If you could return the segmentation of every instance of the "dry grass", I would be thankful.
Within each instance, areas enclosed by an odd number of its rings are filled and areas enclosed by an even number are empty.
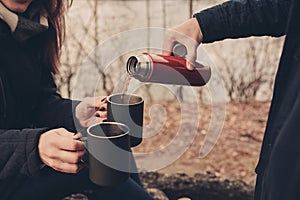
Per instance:
[[[201,116],[199,123],[198,133],[191,146],[178,160],[167,167],[158,171],[168,173],[183,172],[192,175],[198,172],[205,172],[209,171],[214,173],[218,176],[223,176],[230,179],[240,179],[250,184],[254,184],[255,178],[254,170],[258,160],[263,136],[270,104],[270,102],[252,102],[248,103],[228,103],[226,106],[226,117],[223,129],[220,137],[216,145],[209,155],[202,159],[199,158],[199,152],[210,122],[211,107],[208,105],[199,105]],[[143,140],[142,144],[133,149],[136,152],[148,152],[163,148],[172,140],[176,134],[179,126],[180,118],[180,106],[175,102],[156,102],[145,106],[145,126],[150,123],[150,118],[147,113],[152,104],[158,104],[163,106],[167,114],[167,119],[164,124],[158,135]],[[158,111],[151,120],[158,118],[162,111]],[[191,109],[189,112],[193,112]]]

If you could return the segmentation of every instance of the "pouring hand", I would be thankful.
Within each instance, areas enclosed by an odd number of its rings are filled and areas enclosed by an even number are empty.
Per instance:
[[[170,29],[165,33],[163,46],[163,50],[162,54],[165,55],[171,55],[173,47],[175,42],[178,42],[185,46],[187,50],[187,54],[186,56],[187,64],[186,62],[187,69],[192,70],[194,69],[194,65],[196,58],[197,52],[197,48],[202,41],[203,37],[202,32],[198,23],[197,19],[193,18],[191,18],[185,22]]]

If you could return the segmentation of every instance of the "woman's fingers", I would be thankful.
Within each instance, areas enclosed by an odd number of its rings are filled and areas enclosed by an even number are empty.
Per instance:
[[[52,159],[48,165],[50,167],[58,171],[66,173],[72,173],[74,174],[79,172],[82,168],[82,166],[78,164],[73,164],[64,162],[60,160],[54,159]]]
[[[63,150],[61,150],[58,154],[54,155],[55,156],[51,158],[53,159],[60,160],[64,162],[65,163],[73,164],[77,164],[81,159],[85,153],[85,150],[74,152],[67,151]]]
[[[84,150],[84,143],[76,139],[74,139],[74,133],[70,132],[65,129],[61,128],[53,130],[57,136],[55,139],[53,136],[52,140],[49,140],[49,142],[53,142],[53,144],[51,144],[59,149],[60,149],[68,151],[80,151]],[[78,137],[77,135],[76,137]]]
[[[66,138],[62,137],[61,139],[60,137],[60,141],[57,141],[56,146],[59,149],[67,151],[83,151],[85,147],[83,142],[81,142],[81,141],[68,138]]]
[[[107,112],[105,111],[96,111],[95,113],[95,117],[102,118],[107,118]]]
[[[60,127],[60,129],[51,130],[41,135],[38,146],[39,154],[41,159],[43,163],[54,169],[62,172],[71,173],[77,173],[80,168],[81,167],[77,164],[85,153],[84,143],[76,139],[82,134],[75,134],[64,129]]]
[[[94,104],[93,103],[95,110],[99,110],[102,109],[103,111],[106,110],[107,106],[106,108],[107,102],[107,97],[105,96],[98,96],[100,97],[95,97]]]
[[[75,112],[76,117],[81,125],[81,126],[86,127],[87,127],[95,123],[97,123],[101,122],[106,118],[107,102],[107,97],[105,96],[101,96],[97,97],[88,97],[83,100],[76,108],[76,114]],[[99,113],[94,113],[97,112],[100,111]]]
[[[79,132],[75,134],[73,134],[72,138],[75,140],[79,140],[82,136],[83,135]]]

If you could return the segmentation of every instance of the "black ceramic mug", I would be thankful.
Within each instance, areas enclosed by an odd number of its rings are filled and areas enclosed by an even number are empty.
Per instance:
[[[129,127],[130,131],[130,146],[132,147],[136,146],[142,142],[143,132],[143,119],[144,105],[144,101],[142,97],[130,94],[113,94],[109,96],[108,95],[107,102],[108,100],[107,107],[107,121],[112,122],[119,122],[125,124]]]
[[[120,123],[114,122],[102,122],[104,123],[97,124],[90,126],[87,130],[87,141],[85,141],[87,149],[89,153],[89,177],[92,182],[100,186],[114,186],[124,182],[129,178],[130,174],[130,155],[129,130],[128,126]]]

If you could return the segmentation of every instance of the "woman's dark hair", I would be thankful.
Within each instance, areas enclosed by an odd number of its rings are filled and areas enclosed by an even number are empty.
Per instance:
[[[58,66],[60,65],[60,61],[61,49],[65,34],[65,18],[64,14],[66,10],[66,9],[70,7],[72,3],[72,0],[42,0],[43,5],[48,15],[49,25],[49,29],[47,32],[46,44],[43,50],[44,53],[43,58],[43,62],[44,62],[51,65],[52,66],[52,70],[55,74],[59,73]]]

